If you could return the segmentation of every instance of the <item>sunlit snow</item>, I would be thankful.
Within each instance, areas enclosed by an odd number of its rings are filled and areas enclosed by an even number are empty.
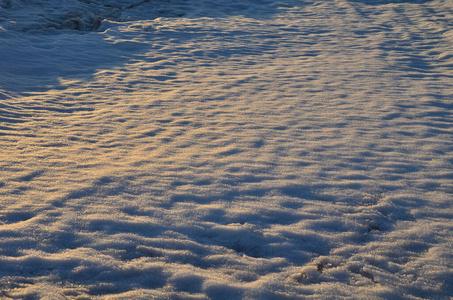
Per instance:
[[[71,0],[0,0],[0,298],[10,299],[450,299],[453,294],[453,3],[449,0]]]

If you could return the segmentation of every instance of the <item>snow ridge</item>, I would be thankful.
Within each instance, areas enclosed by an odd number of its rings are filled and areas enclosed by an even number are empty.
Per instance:
[[[7,0],[1,2],[2,14],[5,20],[3,26],[9,30],[16,30],[24,32],[29,32],[59,30],[72,30],[82,32],[98,31],[103,20],[115,21],[125,21],[131,18],[137,10],[146,10],[148,14],[148,18],[167,16],[181,16],[184,14],[176,11],[168,13],[169,4],[164,1],[158,1],[142,0],[133,2],[128,0],[102,1],[88,0],[51,1],[21,0]]]

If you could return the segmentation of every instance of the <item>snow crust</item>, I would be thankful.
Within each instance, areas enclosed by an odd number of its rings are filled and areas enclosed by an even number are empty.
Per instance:
[[[449,299],[453,294],[453,210],[452,205],[453,183],[453,6],[451,1],[311,0],[229,0],[136,0],[0,0],[0,298],[16,299]]]

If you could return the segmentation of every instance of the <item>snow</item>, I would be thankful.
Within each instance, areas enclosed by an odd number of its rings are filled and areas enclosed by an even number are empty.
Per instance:
[[[451,1],[333,0],[240,0],[152,0],[148,1],[112,0],[0,0],[0,245],[0,297],[12,299],[449,299],[453,294],[453,205],[453,114],[453,7]]]

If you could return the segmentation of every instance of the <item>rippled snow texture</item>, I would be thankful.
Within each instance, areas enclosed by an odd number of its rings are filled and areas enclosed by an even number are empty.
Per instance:
[[[450,1],[360,1],[198,0],[152,1],[1,0],[0,11],[0,295],[6,299],[368,299],[448,299],[453,293],[453,259],[452,255],[453,129],[453,7]]]

